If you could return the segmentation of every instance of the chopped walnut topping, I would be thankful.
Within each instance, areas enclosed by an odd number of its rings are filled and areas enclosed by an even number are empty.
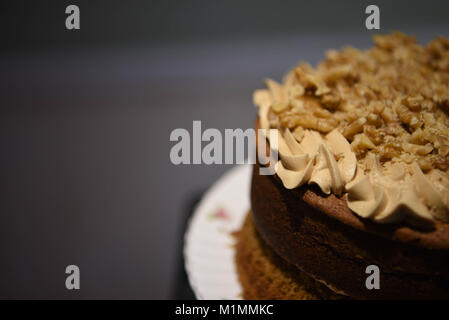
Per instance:
[[[449,177],[449,39],[440,36],[422,48],[414,38],[398,32],[390,35],[379,35],[374,37],[375,46],[369,50],[363,51],[353,48],[345,48],[340,51],[332,50],[327,52],[326,59],[315,68],[303,62],[287,74],[283,84],[267,82],[274,101],[269,112],[269,120],[272,127],[290,129],[296,139],[300,140],[304,134],[304,129],[312,129],[325,134],[336,128],[347,138],[359,161],[363,161],[369,152],[378,154],[381,162],[392,161],[417,162],[422,170],[439,169]]]

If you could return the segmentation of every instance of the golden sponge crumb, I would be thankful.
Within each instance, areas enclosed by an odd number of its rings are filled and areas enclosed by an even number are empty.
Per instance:
[[[235,234],[237,239],[236,250],[236,261],[238,274],[243,290],[242,295],[244,299],[277,300],[307,300],[330,299],[342,299],[344,297],[335,293],[324,285],[316,281],[299,270],[296,266],[289,264],[275,253],[273,250],[266,245],[257,233],[253,223],[252,213],[250,211],[241,230]]]

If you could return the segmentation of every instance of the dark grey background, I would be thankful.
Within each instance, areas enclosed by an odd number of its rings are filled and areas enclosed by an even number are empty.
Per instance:
[[[352,45],[364,48],[370,47],[373,33],[364,27],[366,1],[216,1],[17,1],[0,5],[0,34],[3,47],[0,55],[1,103],[0,127],[1,167],[0,238],[0,298],[172,298],[185,213],[191,198],[213,183],[230,166],[173,166],[169,159],[169,133],[178,126],[191,130],[192,120],[202,120],[203,128],[247,128],[252,126],[256,111],[251,102],[252,91],[262,86],[264,77],[279,78],[300,59],[315,63],[322,58],[326,49]],[[449,36],[448,1],[376,1],[381,10],[381,33],[397,29],[414,34],[423,44],[439,34]],[[81,11],[81,31],[65,31],[65,5],[79,4]],[[76,263],[81,269],[81,290],[74,292],[65,290],[65,266]]]

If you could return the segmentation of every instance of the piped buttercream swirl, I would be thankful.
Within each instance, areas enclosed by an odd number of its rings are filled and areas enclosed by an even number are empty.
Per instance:
[[[324,193],[328,194],[333,193],[339,195],[343,194],[345,184],[352,180],[356,170],[357,161],[355,155],[351,150],[349,144],[343,136],[336,130],[331,132],[323,138],[317,131],[306,130],[303,138],[299,144],[287,128],[279,138],[279,148],[280,160],[276,166],[276,172],[282,181],[285,187],[289,189],[295,188],[305,183],[312,184],[317,184]]]
[[[399,162],[386,163],[382,167],[374,154],[370,154],[366,161],[366,173],[359,167],[359,174],[350,182],[346,186],[348,207],[362,217],[383,223],[398,222],[408,217],[414,218],[415,222],[420,221],[440,220],[445,222],[449,221],[448,209],[449,205],[447,188],[436,189],[430,179],[435,179],[444,183],[443,176],[435,177],[439,174],[434,169],[428,174],[424,174],[416,163],[409,165]]]

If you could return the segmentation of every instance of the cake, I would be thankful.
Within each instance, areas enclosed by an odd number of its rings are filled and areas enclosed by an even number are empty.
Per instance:
[[[327,51],[325,60],[315,68],[302,62],[287,74],[282,83],[267,79],[267,88],[254,92],[254,103],[259,109],[256,127],[263,130],[271,147],[279,156],[272,175],[261,174],[262,163],[254,164],[251,188],[251,210],[241,230],[237,232],[236,257],[237,270],[243,290],[242,298],[250,299],[449,299],[449,39],[440,37],[421,47],[413,37],[400,33],[374,36],[374,46],[366,52],[348,47],[338,51]],[[278,133],[275,143],[271,134],[274,130]],[[257,152],[269,154],[269,148]]]

